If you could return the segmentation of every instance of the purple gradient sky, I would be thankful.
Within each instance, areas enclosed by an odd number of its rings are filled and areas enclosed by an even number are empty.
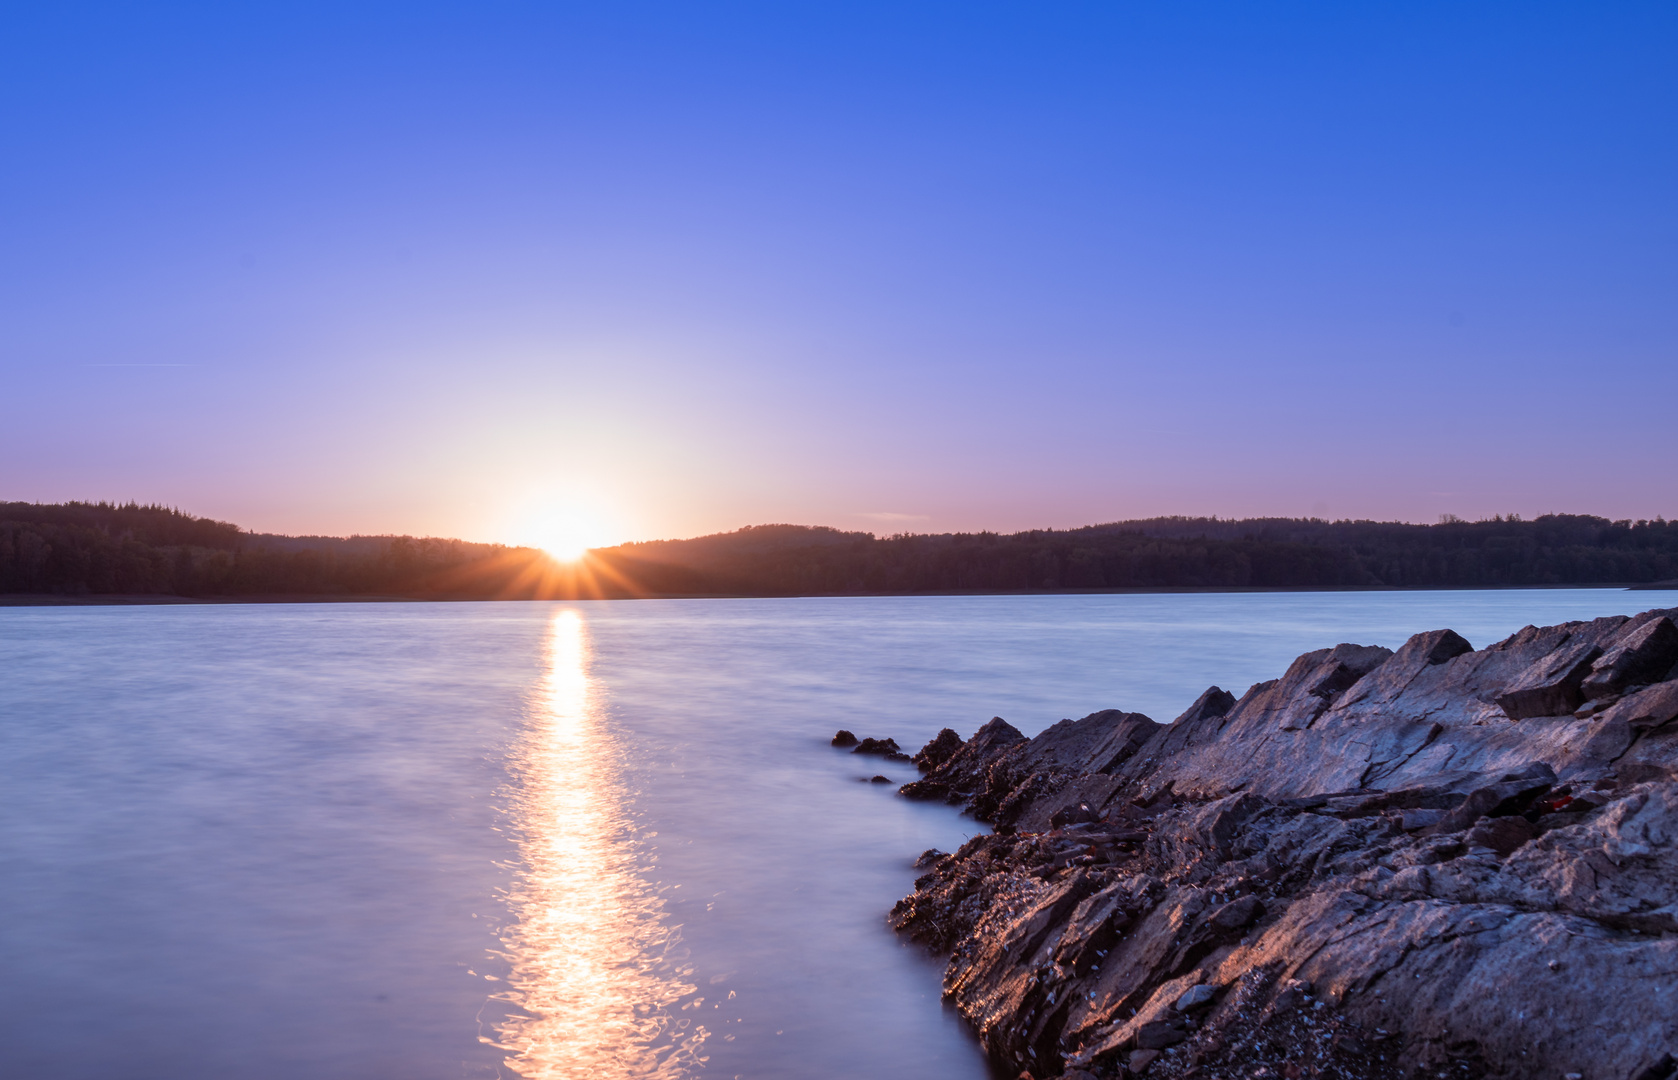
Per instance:
[[[1165,513],[1427,519],[1554,511],[1678,516],[1678,9],[1670,4],[633,4],[44,5],[10,10],[0,40],[0,498],[157,500],[266,531],[427,533],[537,543],[688,535],[775,520],[893,531],[1062,526]]]

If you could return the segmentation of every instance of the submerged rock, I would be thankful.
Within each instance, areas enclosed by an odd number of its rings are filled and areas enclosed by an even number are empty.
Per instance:
[[[899,931],[949,956],[944,990],[1006,1074],[1036,1077],[1401,1077],[1423,1073],[1500,1078],[1586,1076],[1599,1080],[1667,1077],[1678,1037],[1678,741],[1678,688],[1668,643],[1673,611],[1524,630],[1480,651],[1449,630],[1418,635],[1396,652],[1348,644],[1302,656],[1280,679],[1256,685],[1238,700],[1214,687],[1171,725],[1117,709],[1058,724],[1029,740],[999,718],[954,750],[944,739],[904,796],[955,800],[998,828],[949,855],[929,853],[914,891],[891,912]],[[1586,699],[1608,703],[1574,716]]]
[[[901,752],[901,749],[894,739],[888,738],[883,739],[863,738],[855,746],[852,750],[852,754],[882,756],[892,760],[909,761],[909,757]]]

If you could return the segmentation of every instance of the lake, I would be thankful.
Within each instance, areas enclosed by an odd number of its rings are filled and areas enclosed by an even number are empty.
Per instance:
[[[1522,627],[1678,604],[1674,592],[1532,591],[921,597],[527,603],[0,608],[0,1060],[6,1075],[121,1080],[144,1078],[771,1077],[984,1078],[984,1060],[938,993],[941,963],[896,940],[883,916],[913,885],[912,859],[926,847],[952,848],[981,827],[945,807],[907,803],[870,775],[910,780],[914,769],[828,747],[834,729],[895,738],[911,751],[946,725],[966,736],[995,714],[1031,734],[1058,720],[1116,706],[1168,721],[1213,682],[1235,692],[1281,673],[1297,653],[1346,641],[1397,647],[1410,633],[1450,626],[1481,647]]]

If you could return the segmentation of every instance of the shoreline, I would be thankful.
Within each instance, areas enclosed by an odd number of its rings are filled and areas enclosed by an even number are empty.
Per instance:
[[[754,600],[908,597],[1252,594],[1302,593],[1393,593],[1558,591],[1577,590],[1678,592],[1678,582],[1642,583],[1606,583],[1404,587],[1250,586],[1245,587],[1199,586],[1036,590],[943,590],[939,591],[770,594],[718,593],[675,593],[637,596],[509,598],[490,596],[342,594],[264,594],[190,597],[168,594],[100,594],[76,595],[33,593],[0,594],[0,607],[125,606],[210,604],[360,603],[531,603],[635,600],[745,599]]]
[[[995,828],[952,853],[925,852],[914,891],[891,911],[893,928],[947,959],[943,990],[1002,1074],[1037,1080],[1316,1078],[1392,1080],[1423,1075],[1665,1080],[1678,1073],[1678,1012],[1669,1000],[1678,947],[1678,608],[1524,630],[1478,651],[1449,629],[1416,635],[1398,650],[1345,644],[1301,655],[1284,674],[1236,696],[1213,686],[1171,725],[1113,709],[1057,724],[1029,740],[999,717],[965,741],[947,728],[913,758],[924,777],[899,789],[906,798],[951,802]]]

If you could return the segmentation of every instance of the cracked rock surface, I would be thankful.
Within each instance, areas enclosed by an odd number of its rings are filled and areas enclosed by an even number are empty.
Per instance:
[[[1213,686],[1171,725],[1115,709],[1058,724],[1030,740],[999,718],[964,742],[946,731],[916,759],[927,775],[900,790],[906,797],[955,801],[996,828],[951,854],[927,852],[916,888],[890,915],[896,929],[949,957],[944,989],[1007,1076],[1087,1080],[1114,1077],[1579,1077],[1583,1080],[1661,1080],[1678,1074],[1678,631],[1671,610],[1536,628],[1479,650],[1448,629],[1415,636],[1397,651],[1347,644],[1302,655],[1281,678],[1253,686],[1239,699]]]

